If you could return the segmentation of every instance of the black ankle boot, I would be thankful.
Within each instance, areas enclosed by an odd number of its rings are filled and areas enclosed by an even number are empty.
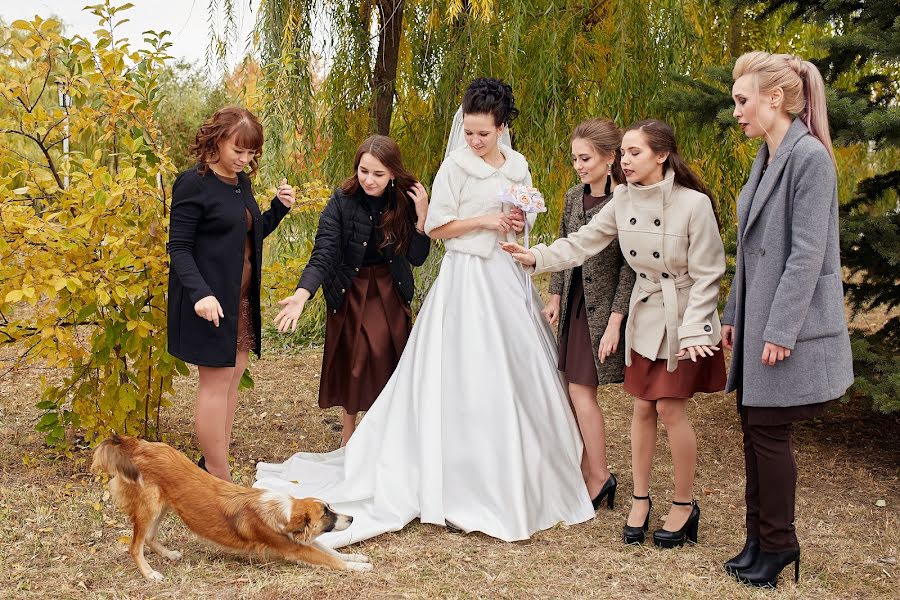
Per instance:
[[[645,496],[640,496],[633,495],[633,500],[647,500],[649,503],[647,515],[644,524],[639,527],[633,527],[628,525],[627,520],[623,530],[623,540],[625,544],[643,544],[645,539],[645,534],[649,528],[649,520],[652,509],[652,500],[649,495]]]
[[[681,546],[687,541],[697,544],[700,513],[699,507],[695,500],[688,502],[681,502],[673,501],[672,505],[685,506],[692,506],[691,512],[687,520],[681,529],[673,532],[662,528],[656,530],[653,535],[654,544],[659,547],[664,548],[672,548]]]
[[[614,509],[614,502],[617,485],[617,480],[615,474],[611,473],[609,477],[604,484],[596,497],[592,499],[593,508],[596,510],[600,507],[604,498],[607,498],[607,505],[610,510]]]
[[[740,582],[753,587],[765,587],[776,588],[778,576],[786,566],[793,562],[795,567],[795,583],[799,581],[800,557],[800,548],[779,552],[771,553],[760,550],[756,559],[752,565],[746,569],[738,570],[735,575]]]
[[[743,548],[739,554],[724,563],[724,570],[730,575],[735,576],[737,571],[747,569],[755,562],[760,550],[759,539],[748,537]]]
[[[208,472],[207,467],[206,469],[205,456],[201,455],[197,462],[197,466],[204,470]]]

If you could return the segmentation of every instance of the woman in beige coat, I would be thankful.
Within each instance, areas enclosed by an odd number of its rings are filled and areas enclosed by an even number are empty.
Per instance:
[[[656,441],[657,418],[662,420],[668,435],[674,465],[675,495],[664,526],[653,534],[655,545],[669,548],[696,541],[700,510],[692,495],[696,458],[696,437],[686,414],[687,401],[697,392],[720,392],[725,386],[724,360],[718,345],[721,338],[717,307],[720,280],[725,270],[725,253],[709,191],[678,155],[673,129],[658,120],[635,122],[623,136],[621,165],[628,184],[616,187],[613,199],[586,226],[549,246],[540,244],[529,250],[507,242],[501,246],[526,267],[534,266],[535,273],[568,269],[583,263],[618,238],[625,259],[638,275],[631,297],[625,333],[625,390],[635,396],[631,433],[634,500],[623,534],[625,543],[643,543],[652,505],[649,495],[649,478]]]

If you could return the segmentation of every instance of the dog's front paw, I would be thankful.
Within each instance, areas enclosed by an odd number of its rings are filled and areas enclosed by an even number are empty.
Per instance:
[[[359,554],[346,554],[341,557],[348,562],[359,563],[369,563],[370,559],[367,556]]]
[[[181,560],[183,555],[181,551],[174,550],[170,550],[165,554],[163,555],[167,560],[172,561],[176,561]]]
[[[373,570],[373,564],[366,562],[346,562],[345,566],[347,570],[365,572]]]
[[[157,571],[152,570],[147,574],[145,576],[148,581],[159,582],[163,581],[165,579],[163,575]]]

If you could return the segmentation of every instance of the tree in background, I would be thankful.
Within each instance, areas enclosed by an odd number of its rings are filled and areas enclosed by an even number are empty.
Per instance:
[[[224,102],[251,101],[256,92],[253,64],[245,63],[220,85],[207,85],[194,70],[184,66],[168,67],[166,32],[145,32],[144,49],[137,50],[113,32],[129,5],[114,6],[109,1],[89,8],[100,22],[95,45],[81,37],[65,38],[60,22],[39,18],[0,26],[0,343],[3,347],[0,377],[20,368],[39,366],[53,369],[52,376],[42,381],[41,415],[36,424],[50,445],[67,449],[76,441],[94,442],[115,431],[157,439],[162,431],[161,414],[178,373],[187,374],[187,366],[166,353],[166,297],[168,278],[168,191],[177,170],[193,163],[186,150],[200,123]],[[301,218],[304,209],[318,210],[322,200],[317,196],[293,211],[285,221]],[[62,107],[58,101],[57,84],[72,100]],[[275,273],[296,282],[296,275],[282,268]],[[271,199],[272,187],[260,194]]]
[[[746,34],[746,30],[735,37],[731,59],[748,49],[794,52],[812,60],[821,71],[829,89],[829,119],[838,154],[841,207],[842,262],[848,273],[845,282],[846,295],[854,314],[886,312],[883,322],[852,330],[852,336],[856,382],[850,393],[870,397],[875,408],[886,413],[900,410],[900,316],[894,311],[900,303],[900,287],[897,274],[900,263],[900,167],[898,148],[900,144],[900,5],[895,0],[853,1],[822,0],[750,2],[741,0],[719,3],[733,11],[747,28],[780,21],[790,26],[802,23],[820,27],[821,32],[807,48],[797,47],[794,39],[779,32],[775,45]],[[722,126],[732,126],[729,66],[706,70],[703,78],[680,77],[681,87],[668,95],[667,105],[697,123],[707,123],[715,119]]]
[[[102,25],[95,46],[80,37],[63,38],[59,22],[39,19],[13,22],[0,58],[3,77],[0,94],[0,342],[16,352],[11,367],[37,363],[60,368],[61,378],[45,379],[39,408],[44,412],[36,425],[51,445],[67,445],[68,435],[79,429],[89,443],[114,431],[154,436],[159,424],[159,410],[178,370],[187,370],[166,353],[165,319],[167,202],[159,181],[173,172],[155,117],[155,92],[168,45],[163,36],[147,32],[148,50],[133,51],[125,40],[113,40],[119,9],[104,4],[92,8]],[[57,81],[73,102],[68,108],[57,104]],[[72,143],[68,156],[61,151],[65,139]]]
[[[806,43],[822,27],[775,22],[771,24],[743,23],[732,9],[706,0],[630,2],[623,0],[445,0],[441,2],[404,0],[389,133],[404,150],[405,161],[428,185],[442,160],[451,122],[467,82],[476,76],[493,75],[512,83],[522,113],[512,129],[514,144],[529,160],[535,182],[548,199],[549,212],[537,220],[536,240],[549,241],[557,233],[564,191],[575,182],[569,159],[569,134],[579,121],[590,116],[608,116],[623,126],[649,116],[668,119],[675,126],[682,152],[716,192],[725,233],[734,230],[734,200],[749,167],[752,150],[731,131],[735,143],[721,143],[722,132],[690,121],[682,112],[669,109],[659,102],[678,76],[690,76],[727,61],[736,38],[775,39],[779,27],[798,43]],[[314,178],[335,184],[345,177],[357,143],[379,127],[384,98],[375,83],[375,70],[386,51],[377,50],[384,41],[380,9],[373,0],[270,0],[251,4],[258,8],[256,37],[265,99],[263,117],[268,132],[285,132],[267,137],[267,168],[291,174],[301,181]],[[417,270],[417,290],[424,294],[436,272],[441,253],[434,251],[423,269]],[[312,230],[292,236],[296,255],[309,246]]]

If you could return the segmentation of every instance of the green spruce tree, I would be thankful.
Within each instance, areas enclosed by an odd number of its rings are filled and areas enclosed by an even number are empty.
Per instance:
[[[900,303],[900,160],[900,4],[894,0],[818,0],[753,2],[745,0],[722,2],[733,7],[731,58],[751,49],[779,51],[761,44],[743,28],[775,19],[788,23],[802,22],[820,26],[822,34],[814,46],[819,50],[812,59],[821,72],[828,87],[829,120],[835,145],[860,148],[853,156],[861,161],[860,165],[841,165],[843,174],[875,170],[875,174],[861,178],[853,191],[843,193],[841,211],[842,262],[847,271],[845,286],[847,299],[853,313],[886,314],[885,319],[874,318],[876,325],[852,330],[856,382],[849,394],[868,396],[876,409],[886,413],[900,411],[900,319],[895,310]],[[703,70],[698,77],[678,77],[679,85],[666,96],[665,108],[678,111],[697,124],[715,122],[724,127],[732,125],[730,97],[721,93],[731,87],[730,66]]]

